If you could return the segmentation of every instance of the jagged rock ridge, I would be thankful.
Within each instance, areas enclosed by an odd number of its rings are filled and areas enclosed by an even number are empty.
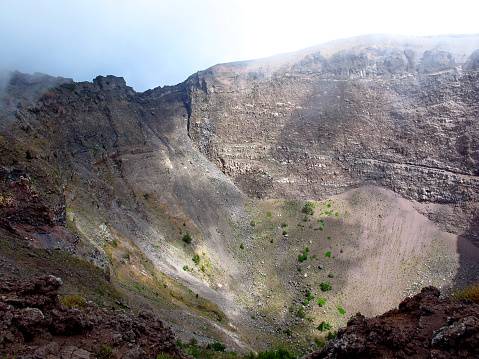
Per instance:
[[[12,355],[25,357],[46,358],[93,358],[101,355],[101,350],[112,350],[110,354],[118,358],[151,358],[165,352],[176,358],[186,357],[177,347],[174,335],[170,328],[164,326],[162,321],[150,313],[141,313],[137,316],[121,311],[110,311],[93,303],[82,303],[86,308],[68,307],[59,302],[58,290],[62,283],[60,278],[48,276],[32,280],[19,281],[15,278],[3,276],[0,282],[0,350],[3,355]]]

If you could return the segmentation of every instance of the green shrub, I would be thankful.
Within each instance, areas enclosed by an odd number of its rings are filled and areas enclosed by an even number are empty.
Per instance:
[[[190,244],[192,242],[192,238],[189,234],[185,234],[182,239],[186,244]]]
[[[319,307],[321,307],[326,303],[326,299],[318,298],[317,302],[318,302]]]
[[[317,330],[319,330],[321,332],[327,331],[331,329],[331,325],[328,323],[324,321],[322,322],[321,322],[319,326],[318,325]]]
[[[326,257],[330,258],[331,256],[331,252],[329,251],[325,254],[325,258]]]
[[[116,355],[112,348],[110,346],[103,344],[102,344],[98,353],[97,356],[98,359],[112,359],[116,357]]]
[[[479,283],[472,283],[461,289],[455,289],[452,294],[451,297],[452,299],[457,300],[464,299],[468,299],[474,302],[479,304]]]
[[[336,332],[328,332],[327,336],[326,337],[327,340],[331,340],[336,338],[337,334]]]
[[[82,310],[85,308],[86,304],[86,300],[79,294],[71,294],[69,295],[64,297],[60,299],[60,302],[65,305],[65,306],[70,307],[76,306],[78,309]]]
[[[200,261],[200,258],[198,254],[195,254],[192,259],[195,264],[195,265],[199,265]]]
[[[282,228],[284,228],[288,226],[289,225],[285,222],[282,222],[281,225]]]
[[[314,215],[314,211],[315,205],[313,202],[308,201],[303,207],[302,210],[302,212],[308,215]]]
[[[327,283],[322,282],[320,285],[321,290],[324,292],[332,290],[332,286],[331,283],[327,282]]]
[[[308,301],[310,301],[315,298],[314,297],[311,293],[311,292],[308,291],[306,294],[306,297]]]
[[[271,212],[267,212],[266,215],[266,217],[272,217],[272,216]]]
[[[285,229],[282,233],[283,236],[287,235],[287,231]]]
[[[338,306],[337,308],[340,314],[344,315],[346,313],[344,309]]]
[[[334,278],[334,274],[331,272],[329,272],[328,277],[330,278]]]
[[[306,260],[307,260],[308,257],[307,254],[302,254],[298,255],[298,261],[301,263]]]
[[[240,249],[244,249],[244,245],[242,242],[240,245]]]
[[[296,359],[296,356],[295,356],[284,349],[279,349],[275,351],[273,351],[259,352],[256,356],[252,353],[244,358],[248,359]]]
[[[304,312],[304,308],[302,307],[300,307],[298,311],[298,315],[299,317],[304,319],[306,317],[306,313]]]
[[[251,226],[254,227],[255,227],[256,223],[253,219],[250,223]]]
[[[211,343],[207,345],[206,349],[211,349],[218,352],[223,352],[226,348],[226,346],[221,343],[217,342],[216,342],[212,344]]]

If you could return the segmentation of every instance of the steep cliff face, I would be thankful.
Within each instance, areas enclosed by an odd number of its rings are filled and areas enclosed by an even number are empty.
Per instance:
[[[251,62],[218,65],[193,76],[186,83],[190,92],[191,109],[189,134],[200,150],[249,195],[261,198],[325,198],[365,184],[372,184],[388,188],[411,200],[444,204],[453,208],[454,216],[438,218],[437,212],[428,215],[444,228],[457,234],[464,233],[478,244],[478,233],[469,227],[477,215],[478,171],[479,149],[477,145],[478,88],[479,82],[477,62],[479,43],[478,36],[460,37],[412,38],[370,36],[339,42],[334,42],[296,54]]]

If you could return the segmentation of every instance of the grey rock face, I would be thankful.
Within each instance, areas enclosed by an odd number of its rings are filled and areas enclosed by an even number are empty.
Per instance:
[[[347,44],[329,44],[299,59],[271,59],[238,67],[233,64],[219,65],[191,77],[186,83],[191,101],[189,132],[197,147],[215,163],[247,194],[262,198],[322,198],[367,184],[382,186],[393,190],[403,197],[419,202],[442,204],[454,208],[454,217],[437,219],[442,228],[460,234],[464,233],[479,244],[478,233],[470,230],[469,225],[477,215],[479,146],[477,147],[479,132],[477,120],[479,91],[477,68],[479,42],[477,36],[472,38],[403,39],[391,38],[383,42],[361,37]],[[250,81],[252,72],[263,74]]]

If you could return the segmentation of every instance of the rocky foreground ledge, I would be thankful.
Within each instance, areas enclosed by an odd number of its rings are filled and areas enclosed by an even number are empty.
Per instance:
[[[107,358],[114,353],[116,358],[156,358],[159,353],[166,353],[172,358],[182,358],[186,356],[177,348],[174,335],[171,329],[151,313],[141,313],[137,316],[121,311],[112,311],[102,308],[91,302],[87,302],[81,310],[75,307],[67,307],[59,301],[58,290],[62,283],[60,278],[48,276],[33,280],[20,280],[4,276],[0,281],[0,357],[33,358],[83,359],[101,357]]]
[[[359,313],[350,319],[347,326],[338,330],[337,339],[329,341],[322,350],[308,355],[304,359],[336,358],[479,358],[479,305],[475,304],[468,300],[454,301],[449,298],[439,298],[440,294],[439,290],[434,287],[422,288],[421,293],[406,299],[399,305],[399,309],[392,310],[374,318],[366,318]]]

